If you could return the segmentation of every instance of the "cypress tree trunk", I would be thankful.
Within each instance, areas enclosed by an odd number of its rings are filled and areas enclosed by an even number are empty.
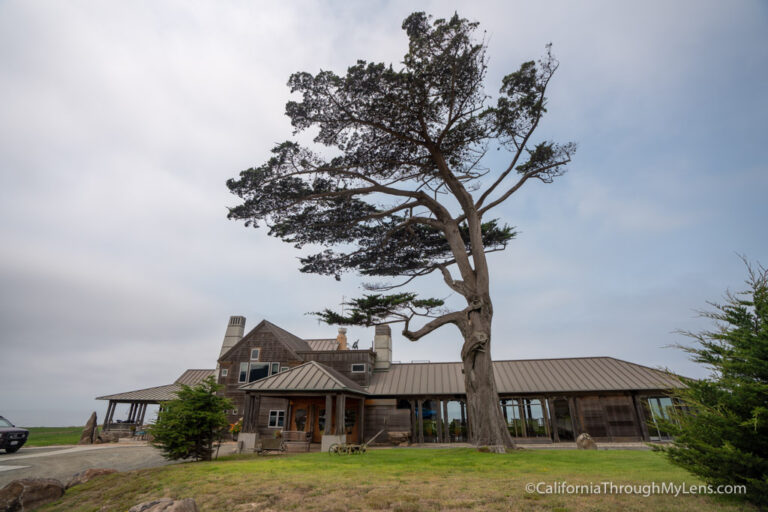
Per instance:
[[[492,312],[489,297],[485,303],[489,305],[471,313],[467,328],[464,333],[465,341],[462,351],[462,358],[467,401],[468,420],[471,425],[472,437],[469,441],[478,446],[488,446],[493,452],[502,453],[515,446],[502,413],[497,389],[495,381],[490,349]]]

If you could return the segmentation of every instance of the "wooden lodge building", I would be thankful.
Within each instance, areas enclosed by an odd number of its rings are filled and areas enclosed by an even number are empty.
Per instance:
[[[275,431],[301,432],[301,442],[320,443],[323,448],[335,442],[365,442],[381,430],[409,437],[411,442],[466,442],[471,436],[472,425],[467,421],[465,403],[466,398],[461,363],[393,363],[390,326],[377,326],[372,349],[348,348],[345,329],[340,328],[336,339],[302,339],[265,320],[244,336],[245,317],[233,316],[229,322],[215,370],[188,370],[172,384],[96,398],[109,401],[103,429],[108,430],[143,424],[146,406],[173,399],[182,384],[193,385],[214,374],[223,392],[236,406],[229,414],[231,423],[243,418],[241,438],[247,449],[264,436],[274,436]],[[667,417],[673,401],[667,396],[669,390],[683,385],[677,378],[659,370],[609,357],[495,361],[494,368],[501,408],[515,442],[554,443],[573,440],[584,431],[600,442],[668,440],[668,436],[656,424],[657,418]],[[117,422],[113,416],[118,403],[130,403],[128,419]]]

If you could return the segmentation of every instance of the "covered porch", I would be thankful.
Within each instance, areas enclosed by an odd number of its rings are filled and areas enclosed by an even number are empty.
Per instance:
[[[283,435],[288,449],[309,450],[312,443],[319,444],[322,451],[336,443],[362,443],[365,435],[365,409],[364,402],[368,394],[363,388],[340,373],[315,361],[311,361],[286,371],[242,386],[246,394],[242,430],[240,437],[247,451],[255,447],[260,437],[278,431]],[[262,405],[266,398],[283,399],[287,405],[285,410],[265,410]]]

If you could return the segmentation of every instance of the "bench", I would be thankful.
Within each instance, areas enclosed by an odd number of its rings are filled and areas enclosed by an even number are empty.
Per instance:
[[[283,431],[283,438],[285,442],[286,451],[293,452],[309,452],[310,446],[311,432],[299,431]]]
[[[285,444],[282,438],[264,438],[257,443],[256,452],[259,455],[265,454],[267,452],[271,451],[284,452],[286,448],[285,449]]]

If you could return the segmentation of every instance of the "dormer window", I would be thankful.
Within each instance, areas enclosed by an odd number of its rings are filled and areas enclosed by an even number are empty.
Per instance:
[[[362,363],[360,364],[352,364],[351,367],[351,373],[364,373],[366,370],[366,364]]]
[[[253,360],[259,360],[260,350],[259,348],[253,348],[251,351],[251,355],[250,359]]]

